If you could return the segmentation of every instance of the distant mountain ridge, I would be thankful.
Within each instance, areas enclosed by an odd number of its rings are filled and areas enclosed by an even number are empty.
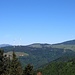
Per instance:
[[[66,41],[61,43],[52,44],[55,45],[62,45],[60,44],[65,45],[75,45],[75,40],[68,40],[70,41]]]
[[[68,40],[70,41],[66,41],[59,43],[54,44],[42,43],[44,44],[38,43],[34,43],[27,46],[37,48],[47,47],[51,47],[53,45],[75,45],[75,40]]]
[[[75,45],[75,40],[68,40],[70,41],[66,41],[59,43],[54,44],[42,43],[34,43],[29,45],[25,45],[25,46],[37,48],[48,47],[50,47],[52,45]],[[14,45],[6,44],[0,44],[0,47],[12,46]],[[15,44],[14,46],[16,46]],[[18,44],[17,46],[19,46]],[[22,46],[21,44],[20,46]],[[23,46],[24,46],[24,45],[23,44]]]
[[[12,46],[14,45],[5,44],[1,45],[1,46],[5,53],[11,54],[9,53],[14,50],[18,55],[23,54],[22,56],[19,56],[19,60],[20,59],[22,64],[25,65],[29,63],[33,64],[35,68],[41,67],[40,66],[48,63],[59,58],[60,58],[59,61],[65,61],[67,58],[68,56],[68,59],[75,57],[75,40],[71,40],[69,41],[64,42],[54,45],[55,44],[51,44],[43,43],[45,44],[37,43],[32,44],[28,45],[23,46],[25,45],[21,46],[23,45],[18,46],[20,45],[15,46],[17,45]],[[29,55],[26,56],[27,53]],[[63,57],[66,56],[65,58]],[[24,55],[25,54],[25,57]]]
[[[0,47],[4,47],[11,46],[13,45],[5,44],[0,44]]]
[[[46,47],[50,47],[51,44],[44,43],[44,44],[39,43],[35,43],[27,46],[29,47],[40,48]]]

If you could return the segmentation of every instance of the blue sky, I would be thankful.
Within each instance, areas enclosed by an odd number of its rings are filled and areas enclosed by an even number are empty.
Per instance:
[[[48,44],[56,43],[69,40],[75,39],[75,0],[0,0],[0,44],[13,44],[17,45],[19,44],[26,45],[34,43],[50,43]]]

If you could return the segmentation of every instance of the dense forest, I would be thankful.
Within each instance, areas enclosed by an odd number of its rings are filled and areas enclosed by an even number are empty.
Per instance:
[[[26,64],[28,65],[23,68],[22,65],[19,60],[16,56],[15,51],[14,53],[14,49],[13,52],[12,57],[11,59],[9,54],[9,56],[5,55],[4,56],[4,52],[1,48],[0,50],[0,75],[75,75],[75,58],[72,59],[67,61],[62,61],[58,59],[47,64],[42,66],[40,69],[39,67],[36,71],[34,68],[31,64]],[[39,72],[41,73],[38,73]]]
[[[41,66],[49,63],[52,61],[57,59],[63,56],[65,56],[70,57],[68,59],[75,57],[75,51],[70,49],[57,48],[53,47],[56,45],[52,45],[52,48],[50,45],[46,45],[45,44],[38,46],[39,45],[35,45],[38,47],[23,46],[17,46],[13,47],[13,46],[6,47],[2,47],[2,48],[4,51],[4,53],[8,54],[6,55],[12,54],[13,49],[14,50],[16,55],[19,59],[20,60],[23,67],[27,65],[29,63],[33,65],[35,69],[37,69]],[[21,55],[22,55],[23,53],[23,56],[18,56]],[[61,45],[60,47],[62,47]]]
[[[43,75],[75,75],[75,59],[65,62],[52,62],[49,64],[45,66],[41,69],[40,70],[42,71]]]

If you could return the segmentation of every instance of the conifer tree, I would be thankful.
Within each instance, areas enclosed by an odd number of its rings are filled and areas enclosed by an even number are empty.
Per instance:
[[[4,71],[3,68],[4,70],[3,66],[4,68],[3,57],[3,50],[0,49],[0,73],[1,75],[5,72]]]
[[[3,65],[4,70],[4,74],[2,75],[9,75],[9,68],[10,70],[9,65],[9,60],[7,56],[8,55],[4,55],[4,60],[3,58],[4,67]]]
[[[10,69],[10,75],[22,75],[23,72],[22,69],[21,65],[17,57],[16,56],[15,52],[13,51],[11,64],[11,69],[10,67],[11,71]]]
[[[23,74],[24,75],[33,75],[33,66],[29,64],[25,67]]]
[[[8,68],[9,70],[8,63],[8,59],[6,55],[4,55],[4,52],[1,48],[0,51],[0,75],[8,75]]]

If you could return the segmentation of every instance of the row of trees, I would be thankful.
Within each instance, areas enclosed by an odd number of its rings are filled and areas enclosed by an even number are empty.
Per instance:
[[[20,62],[16,56],[14,51],[13,50],[12,58],[11,60],[10,55],[9,56],[5,55],[4,56],[4,51],[0,49],[0,75],[33,75],[34,73],[33,68],[34,67],[29,64],[23,69]]]

